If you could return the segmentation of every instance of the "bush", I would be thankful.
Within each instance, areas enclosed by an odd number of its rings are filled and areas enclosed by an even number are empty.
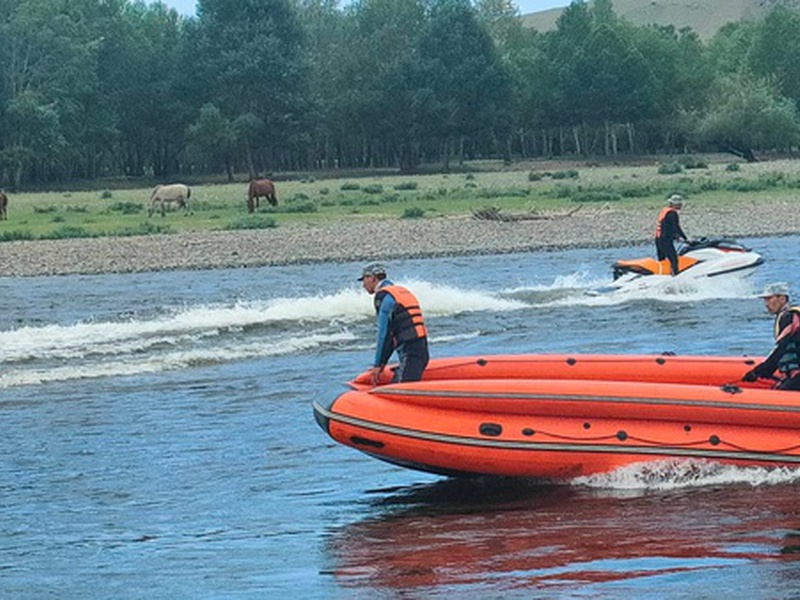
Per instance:
[[[112,192],[109,190],[103,190],[105,191],[101,192],[100,197],[102,199],[108,199],[112,198]]]
[[[686,169],[707,169],[708,165],[706,162],[701,160],[696,157],[690,155],[681,157],[678,162]]]
[[[12,230],[10,231],[4,231],[0,232],[0,242],[12,241],[29,240],[34,239],[30,231]]]
[[[65,239],[80,238],[95,237],[82,227],[72,226],[65,226],[55,230],[49,235],[43,235],[41,239]]]
[[[395,203],[401,201],[401,195],[394,193],[384,194],[381,198],[381,203]]]
[[[402,182],[393,186],[393,190],[394,189],[398,191],[411,190],[418,190],[418,182],[411,182]]]
[[[356,183],[351,183],[347,182],[349,183],[345,183],[339,188],[343,191],[353,191],[358,190],[360,189],[360,185]]]
[[[528,174],[528,180],[532,182],[539,181],[540,181],[544,178],[544,174],[538,172],[530,171]]]
[[[667,175],[683,173],[683,169],[682,165],[677,162],[671,163],[666,163],[659,165],[658,170],[658,174]]]
[[[412,218],[420,218],[424,216],[424,209],[417,207],[412,207],[405,209],[403,213],[401,218],[409,219]]]
[[[740,171],[740,167],[739,163],[730,163],[726,166],[725,170],[729,172],[736,172]]]
[[[243,230],[264,229],[273,228],[277,226],[276,222],[273,218],[260,216],[248,216],[232,222],[223,228],[229,230]]]
[[[572,169],[565,171],[558,171],[551,174],[552,179],[558,180],[569,179],[576,179],[579,177],[579,173],[576,169]]]
[[[383,193],[383,186],[380,184],[370,184],[361,189],[363,192],[369,194],[379,194]]]
[[[112,213],[118,213],[126,215],[141,213],[144,209],[144,205],[140,203],[126,201],[124,202],[114,202],[107,208],[107,212]]]

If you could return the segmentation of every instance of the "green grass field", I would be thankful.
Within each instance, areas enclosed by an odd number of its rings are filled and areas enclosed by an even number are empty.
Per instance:
[[[256,214],[246,213],[246,183],[192,185],[193,214],[173,211],[148,217],[148,200],[151,188],[9,194],[9,221],[0,222],[0,241],[160,234],[188,231],[248,229],[278,227],[290,223],[307,223],[364,216],[383,218],[431,218],[450,215],[465,215],[489,207],[508,213],[568,210],[582,204],[597,203],[650,208],[662,205],[665,197],[678,191],[694,202],[714,204],[740,199],[800,198],[800,162],[787,160],[748,164],[678,160],[643,166],[602,166],[586,162],[558,163],[534,163],[531,169],[502,170],[502,165],[482,163],[469,173],[405,176],[388,176],[315,179],[308,177],[276,182],[279,207],[262,204]]]

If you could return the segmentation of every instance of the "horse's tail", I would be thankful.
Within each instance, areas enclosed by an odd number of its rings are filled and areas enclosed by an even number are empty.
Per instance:
[[[191,197],[191,188],[188,186],[186,186],[187,196],[186,194],[187,200]]]

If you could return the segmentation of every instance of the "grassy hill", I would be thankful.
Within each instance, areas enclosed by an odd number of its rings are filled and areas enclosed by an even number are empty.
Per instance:
[[[726,23],[742,20],[756,20],[761,18],[777,4],[784,4],[800,11],[800,0],[617,0],[613,0],[614,9],[617,15],[637,25],[673,25],[678,29],[688,27],[694,30],[703,39],[709,39]],[[523,15],[524,24],[540,31],[547,31],[555,28],[556,21],[563,9],[552,9]]]

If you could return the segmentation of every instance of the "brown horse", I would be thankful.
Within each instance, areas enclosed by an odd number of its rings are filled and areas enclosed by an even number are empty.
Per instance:
[[[250,182],[247,195],[247,202],[248,212],[253,213],[259,207],[259,198],[263,195],[272,206],[277,206],[278,203],[275,188],[274,182],[268,179],[257,179]]]
[[[0,220],[7,220],[7,214],[8,198],[4,191],[0,188]]]

